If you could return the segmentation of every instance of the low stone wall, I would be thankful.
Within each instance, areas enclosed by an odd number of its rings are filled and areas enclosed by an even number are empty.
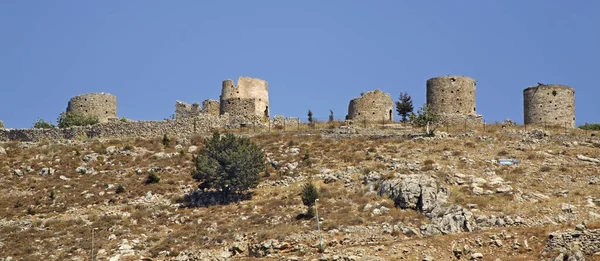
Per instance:
[[[228,116],[201,115],[196,117],[161,121],[149,121],[111,122],[99,124],[91,126],[80,126],[61,129],[60,128],[46,129],[0,129],[0,141],[20,141],[35,142],[45,140],[80,139],[91,138],[115,138],[136,137],[145,138],[158,137],[166,134],[176,136],[188,136],[194,134],[206,134],[215,129],[224,128],[235,128],[240,126],[232,122]]]
[[[551,233],[549,236],[547,244],[546,249],[552,251],[560,252],[562,253],[572,251],[575,246],[578,246],[579,250],[587,255],[592,255],[596,253],[600,252],[600,229],[592,230],[585,229],[584,227],[580,227],[580,228],[576,230],[558,231]]]
[[[483,125],[483,120],[482,115],[474,114],[470,115],[458,114],[440,114],[439,116],[441,125],[458,126],[464,126],[465,124],[468,126],[474,126]]]
[[[278,115],[277,115],[273,117],[272,124],[274,126],[282,126],[282,127],[286,126],[291,127],[298,126],[300,122],[299,118],[295,117],[286,117]]]

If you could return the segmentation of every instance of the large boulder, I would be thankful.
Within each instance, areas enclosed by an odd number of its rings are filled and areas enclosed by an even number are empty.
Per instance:
[[[430,223],[421,227],[422,233],[426,235],[447,234],[462,232],[470,232],[474,230],[476,224],[474,220],[473,215],[470,211],[460,206],[446,204],[448,197],[448,191],[444,188],[440,187],[435,179],[428,175],[398,175],[393,179],[380,182],[378,191],[379,195],[390,197],[394,201],[396,206],[405,209],[413,209],[419,211],[431,220]]]
[[[448,195],[447,189],[439,188],[435,179],[428,175],[419,174],[417,175],[398,175],[393,179],[382,181],[378,190],[379,195],[386,196],[394,200],[396,206],[405,209],[414,209],[419,211],[428,216],[436,206],[446,202]]]

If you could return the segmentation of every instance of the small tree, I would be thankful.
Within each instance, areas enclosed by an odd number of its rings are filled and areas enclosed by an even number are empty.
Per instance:
[[[334,120],[334,115],[332,110],[330,110],[329,119],[329,123],[332,123]]]
[[[57,120],[58,126],[60,128],[65,128],[75,126],[80,126],[93,125],[99,123],[99,121],[98,117],[94,116],[90,116],[77,113],[68,112],[68,113],[63,112],[59,116]]]
[[[313,114],[311,110],[308,110],[308,114],[307,115],[308,117],[308,121],[311,125],[313,122]]]
[[[425,103],[423,106],[419,108],[418,112],[415,114],[411,114],[410,117],[410,122],[414,125],[418,127],[425,127],[429,123],[432,127],[436,124],[437,124],[439,120],[439,116],[428,106]]]
[[[310,218],[314,217],[314,210],[313,206],[315,205],[315,201],[319,198],[319,194],[318,190],[314,184],[310,183],[306,183],[302,188],[302,196],[301,196],[303,204],[308,207],[307,211],[306,216]]]
[[[38,120],[33,124],[33,128],[39,128],[44,129],[55,128],[55,125],[52,124],[42,119],[38,118]]]
[[[213,136],[205,140],[205,146],[199,151],[195,160],[195,170],[192,177],[201,183],[200,189],[216,189],[221,191],[225,197],[234,194],[243,193],[249,189],[257,186],[260,180],[260,173],[266,170],[264,151],[247,137],[239,137],[229,133],[223,136],[218,132],[214,132]]]
[[[125,192],[125,189],[123,185],[121,184],[120,183],[116,189],[115,193],[118,194]]]
[[[169,147],[170,145],[170,141],[171,141],[169,137],[168,138],[167,134],[164,134],[162,139],[162,143],[165,148]]]
[[[405,123],[408,119],[408,116],[413,113],[414,108],[411,96],[405,92],[400,94],[399,99],[396,103],[395,102],[397,114],[402,117],[401,121]]]

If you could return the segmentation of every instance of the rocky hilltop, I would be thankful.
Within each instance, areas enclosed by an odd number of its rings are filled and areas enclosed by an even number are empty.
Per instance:
[[[168,145],[157,139],[121,139],[72,141],[8,142],[0,144],[0,260],[90,260],[92,253],[97,260],[398,260],[592,260],[600,258],[600,139],[578,130],[550,129],[527,130],[518,126],[490,126],[486,130],[436,132],[432,137],[410,128],[364,129],[345,126],[333,129],[262,133],[242,133],[265,149],[268,167],[258,187],[252,190],[252,198],[222,205],[210,195],[198,190],[198,183],[192,177],[194,154],[202,147],[203,137],[197,136],[173,138]],[[310,181],[318,187],[321,199],[316,207],[320,220],[300,218],[306,209],[301,200],[301,186]],[[159,178],[157,183],[146,183],[149,173]]]

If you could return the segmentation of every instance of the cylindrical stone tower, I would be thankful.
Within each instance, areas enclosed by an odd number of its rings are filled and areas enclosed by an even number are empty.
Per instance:
[[[92,116],[97,116],[100,122],[106,122],[110,119],[117,118],[117,103],[116,98],[114,95],[107,93],[91,93],[72,97],[69,102],[67,109],[67,113],[75,113],[83,115]]]
[[[524,120],[525,124],[536,124],[549,126],[553,126],[575,128],[575,92],[573,88],[568,86],[555,84],[540,84],[537,86],[527,88],[523,91],[524,105]]]
[[[251,115],[261,117],[268,116],[270,115],[268,91],[268,83],[264,80],[256,78],[246,77],[239,77],[237,84],[236,86],[232,80],[224,80],[222,83],[222,90],[220,98],[220,113],[222,114],[229,113],[230,115],[251,116]]]
[[[393,121],[393,111],[394,107],[393,100],[389,94],[377,89],[363,94],[362,96],[351,100],[349,104],[348,111],[346,118],[348,120],[353,120],[373,122],[382,122]]]
[[[428,107],[439,114],[453,114],[472,115],[476,114],[476,81],[472,78],[461,76],[442,76],[440,77],[435,77],[427,80],[426,85],[427,90],[426,95],[427,103]]]

